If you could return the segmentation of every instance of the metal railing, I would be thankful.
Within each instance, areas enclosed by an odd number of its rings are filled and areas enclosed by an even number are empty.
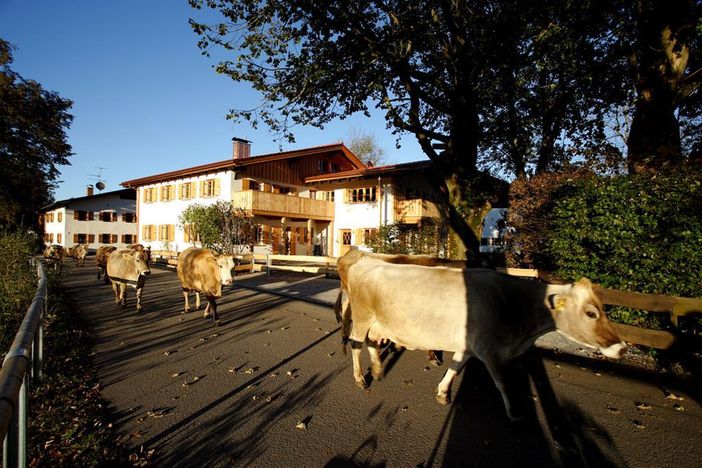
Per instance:
[[[32,384],[39,384],[42,380],[43,350],[43,319],[47,306],[48,283],[44,263],[37,262],[39,285],[35,296],[24,318],[11,347],[4,360],[0,372],[0,434],[4,440],[3,453],[3,467],[27,467],[27,447],[28,389],[31,374]]]

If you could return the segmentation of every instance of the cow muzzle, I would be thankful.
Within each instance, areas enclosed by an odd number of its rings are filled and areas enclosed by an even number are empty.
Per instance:
[[[620,359],[624,354],[626,352],[627,346],[625,342],[621,341],[621,342],[611,345],[605,348],[599,348],[599,351],[604,355],[610,358],[616,359]]]

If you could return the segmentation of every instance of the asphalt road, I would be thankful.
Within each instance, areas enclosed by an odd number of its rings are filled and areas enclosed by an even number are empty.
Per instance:
[[[350,355],[342,353],[338,328],[331,308],[235,286],[229,288],[219,304],[220,326],[216,328],[198,312],[181,315],[183,303],[175,271],[154,268],[144,290],[144,312],[136,314],[132,289],[126,310],[114,304],[111,288],[97,281],[95,267],[67,268],[66,281],[82,313],[93,326],[94,361],[119,434],[125,437],[135,453],[153,451],[152,460],[159,466],[269,466],[281,467],[352,466],[376,467],[451,466],[537,466],[700,467],[702,462],[702,412],[698,392],[693,395],[681,382],[604,363],[534,350],[515,367],[515,379],[526,413],[525,421],[511,424],[505,415],[501,398],[481,363],[473,359],[453,386],[453,404],[446,408],[434,403],[435,388],[446,368],[429,365],[423,352],[385,352],[386,379],[372,382],[368,391],[359,390],[353,384]],[[370,363],[364,351],[364,365]]]

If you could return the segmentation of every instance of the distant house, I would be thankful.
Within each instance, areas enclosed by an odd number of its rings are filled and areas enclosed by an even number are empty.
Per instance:
[[[58,244],[68,248],[83,243],[87,243],[90,250],[94,250],[103,245],[113,245],[120,248],[137,241],[136,192],[131,189],[124,189],[116,191],[94,194],[92,186],[88,186],[86,196],[57,201],[43,208],[40,217],[40,222],[43,226],[44,233],[43,238],[45,244]]]

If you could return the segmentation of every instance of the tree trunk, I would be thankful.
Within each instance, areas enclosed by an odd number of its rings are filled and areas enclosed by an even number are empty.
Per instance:
[[[683,77],[689,57],[688,45],[682,37],[682,30],[689,26],[692,2],[685,0],[672,0],[666,3],[655,0],[638,0],[637,5],[637,52],[635,57],[637,69],[637,100],[628,141],[628,167],[630,172],[659,169],[667,164],[680,164],[682,159],[679,123],[675,115],[678,84]]]

